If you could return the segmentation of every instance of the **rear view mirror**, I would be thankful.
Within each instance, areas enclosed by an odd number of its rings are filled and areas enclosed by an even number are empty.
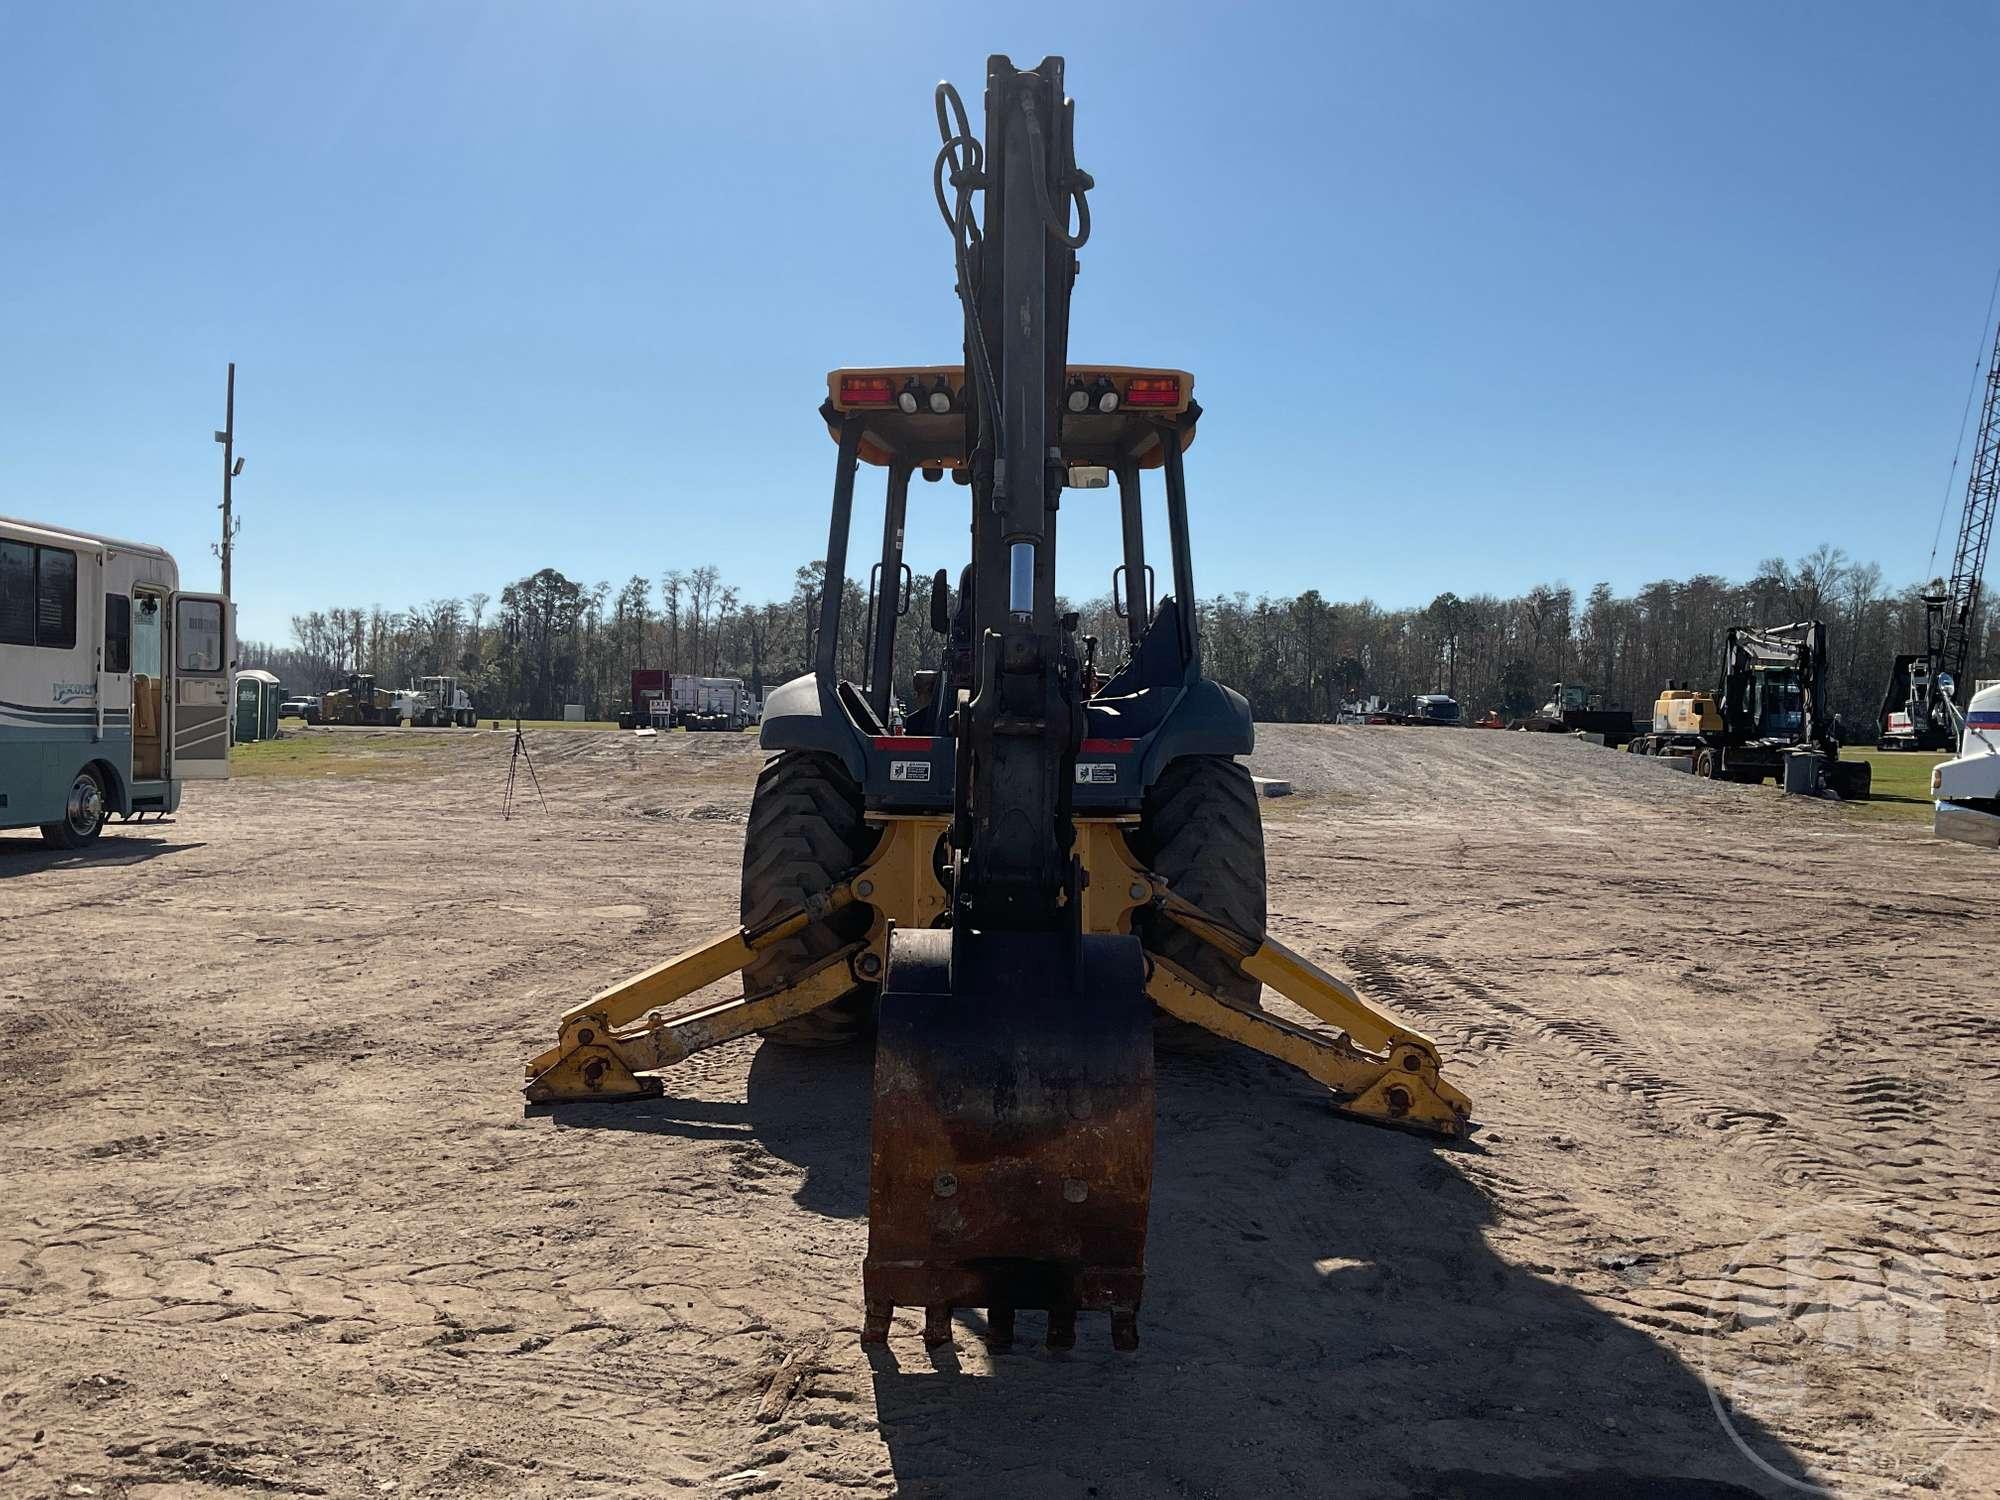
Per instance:
[[[930,626],[933,633],[941,635],[948,634],[950,626],[950,608],[948,570],[940,569],[935,574],[932,583],[929,608]]]
[[[1067,469],[1066,487],[1074,489],[1097,489],[1108,488],[1110,483],[1110,469],[1104,466],[1073,466]]]

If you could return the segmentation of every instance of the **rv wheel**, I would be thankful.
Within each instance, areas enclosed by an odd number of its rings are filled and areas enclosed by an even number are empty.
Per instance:
[[[98,838],[106,820],[107,809],[102,782],[94,769],[86,767],[78,774],[67,795],[64,816],[61,820],[40,826],[41,837],[50,846],[63,849],[79,849]]]

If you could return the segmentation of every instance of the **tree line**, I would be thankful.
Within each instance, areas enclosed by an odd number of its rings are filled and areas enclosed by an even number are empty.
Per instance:
[[[1889,588],[1879,567],[1825,544],[1797,560],[1769,559],[1745,582],[1708,574],[1655,581],[1625,596],[1601,582],[1579,597],[1567,583],[1542,583],[1515,597],[1443,593],[1420,607],[1386,608],[1370,600],[1334,601],[1311,589],[1292,597],[1224,595],[1198,601],[1205,670],[1247,695],[1260,719],[1327,722],[1347,705],[1377,699],[1393,705],[1420,693],[1447,692],[1474,718],[1491,709],[1509,717],[1533,711],[1559,681],[1584,684],[1643,714],[1668,681],[1713,685],[1727,627],[1819,619],[1829,625],[1829,699],[1855,739],[1870,736],[1893,655],[1923,648],[1922,584]],[[626,704],[633,668],[741,678],[760,691],[808,670],[825,569],[818,561],[797,569],[789,598],[749,602],[711,566],[629,578],[622,586],[582,583],[546,567],[489,594],[431,600],[400,611],[348,605],[293,616],[290,643],[244,642],[242,662],[272,669],[292,692],[321,692],[360,671],[394,687],[428,675],[457,675],[484,715],[553,718],[575,703],[591,718],[611,718]],[[910,673],[937,656],[921,579],[898,634],[897,691],[908,701]],[[866,676],[868,590],[845,579],[838,657],[844,677]],[[1107,670],[1122,656],[1127,635],[1107,596],[1074,605]],[[1990,621],[1981,621],[1972,670],[2000,658]]]

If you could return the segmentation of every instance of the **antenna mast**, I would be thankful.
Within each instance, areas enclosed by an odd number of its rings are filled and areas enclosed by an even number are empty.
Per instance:
[[[1996,325],[1994,350],[1988,362],[1986,392],[1970,470],[1964,510],[1948,586],[1940,670],[1951,674],[1954,682],[1952,697],[1961,704],[1968,698],[1972,687],[1966,676],[1972,648],[1986,558],[1995,516],[1996,496],[2000,496],[2000,325]]]

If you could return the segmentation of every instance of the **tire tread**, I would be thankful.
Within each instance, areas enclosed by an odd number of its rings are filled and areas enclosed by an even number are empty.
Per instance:
[[[755,926],[829,888],[864,858],[875,840],[864,819],[860,791],[837,758],[813,752],[785,750],[772,759],[760,773],[746,830],[739,916],[745,926]],[[745,995],[764,991],[866,932],[869,919],[867,908],[856,906],[813,924],[794,937],[767,950],[742,971]],[[866,1033],[871,1021],[875,988],[863,985],[832,1003],[764,1030],[764,1035],[783,1044],[804,1047],[835,1047]]]
[[[1267,919],[1266,864],[1260,812],[1254,783],[1244,765],[1226,756],[1191,756],[1172,762],[1148,792],[1136,851],[1177,893],[1246,936],[1262,939]],[[1257,1005],[1262,986],[1233,959],[1163,917],[1149,916],[1140,926],[1145,947],[1194,974],[1225,1001],[1244,1006]]]

